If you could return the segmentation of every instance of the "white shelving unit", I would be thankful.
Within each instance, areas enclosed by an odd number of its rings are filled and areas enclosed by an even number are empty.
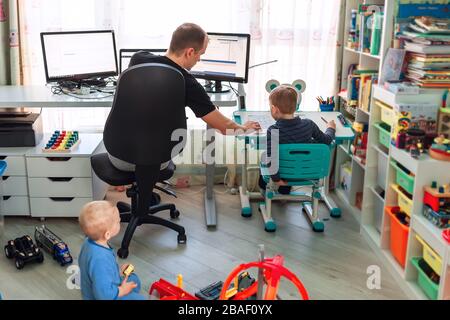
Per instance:
[[[443,262],[440,281],[438,299],[450,299],[450,272],[449,257],[450,247],[442,237],[442,229],[437,228],[422,215],[423,205],[424,187],[430,185],[434,180],[439,185],[450,183],[450,163],[436,160],[431,158],[427,155],[421,155],[419,159],[414,159],[405,151],[390,145],[388,149],[379,142],[379,129],[375,124],[381,122],[382,107],[379,102],[389,107],[402,103],[411,103],[430,102],[439,103],[442,96],[442,90],[422,90],[419,95],[396,95],[379,86],[374,86],[371,107],[366,169],[364,183],[364,194],[361,221],[361,231],[373,248],[390,268],[400,285],[411,298],[420,299],[428,299],[417,284],[418,273],[410,258],[423,256],[423,245],[415,238],[418,234],[441,258]],[[406,254],[406,265],[403,269],[392,255],[390,248],[390,240],[391,223],[390,218],[385,212],[385,207],[391,207],[398,206],[398,194],[393,187],[396,183],[396,169],[390,162],[398,163],[414,175],[414,185],[412,195],[412,206]],[[380,160],[380,155],[385,158],[387,165],[386,170],[379,170]],[[384,199],[375,193],[373,189],[384,190]],[[376,225],[379,220],[381,225]]]
[[[340,24],[345,26],[340,41],[343,45],[342,53],[342,61],[340,78],[341,80],[340,86],[341,90],[347,88],[348,69],[351,64],[358,64],[360,69],[380,70],[383,62],[383,58],[392,41],[393,23],[393,15],[395,0],[348,0],[343,3],[345,14],[341,15],[341,19],[345,22]],[[351,12],[352,9],[358,9],[359,4],[376,4],[384,6],[384,15],[382,33],[380,48],[380,54],[375,56],[369,53],[361,52],[346,46],[350,28]],[[357,216],[361,214],[361,210],[355,206],[357,203],[358,197],[362,196],[364,189],[364,178],[367,165],[363,164],[358,158],[354,157],[348,151],[348,144],[345,147],[337,148],[337,153],[335,165],[335,183],[336,193],[340,199],[345,201],[351,205],[353,214]],[[346,95],[340,94],[337,96],[341,99],[340,110],[351,124],[355,121],[359,122],[368,123],[370,115],[368,112],[358,108],[354,116],[348,113],[342,106],[342,102],[347,101]],[[340,186],[340,166],[347,161],[351,161],[351,168],[352,172],[351,185],[348,196],[342,190]],[[360,220],[360,215],[357,220]]]

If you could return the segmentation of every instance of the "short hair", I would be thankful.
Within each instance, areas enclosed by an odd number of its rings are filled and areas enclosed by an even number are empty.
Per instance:
[[[297,107],[297,102],[298,96],[297,92],[294,88],[285,85],[281,85],[272,91],[269,97],[269,100],[271,104],[279,108],[283,114],[291,114],[295,112]]]
[[[106,201],[93,201],[86,204],[82,209],[79,218],[79,223],[81,228],[86,236],[95,241],[100,239],[106,232],[113,222],[113,218],[114,206]]]
[[[199,51],[203,48],[207,34],[201,27],[193,23],[185,23],[181,25],[173,32],[172,37],[170,44],[169,51],[176,54],[180,54],[182,50],[189,48],[194,48],[195,51]]]

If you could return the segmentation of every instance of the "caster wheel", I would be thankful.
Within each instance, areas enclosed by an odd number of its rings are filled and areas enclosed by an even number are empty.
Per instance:
[[[122,259],[126,259],[128,257],[129,253],[128,249],[126,249],[120,248],[117,253],[118,256]]]
[[[43,263],[44,259],[44,255],[42,253],[38,256],[37,261],[39,263]]]
[[[179,218],[180,214],[181,213],[177,210],[172,211],[174,212],[170,212],[170,217],[171,219],[175,219]]]
[[[265,223],[265,231],[271,233],[276,231],[277,226],[275,222],[273,221],[269,221]]]
[[[177,238],[178,243],[181,244],[185,244],[187,240],[187,238],[185,234],[179,234]]]

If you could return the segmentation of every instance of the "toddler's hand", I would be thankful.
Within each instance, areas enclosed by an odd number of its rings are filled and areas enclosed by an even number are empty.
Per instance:
[[[129,265],[130,264],[123,264],[120,268],[120,274],[123,275],[125,270]]]
[[[127,295],[133,291],[137,286],[138,285],[134,282],[127,282],[128,280],[128,276],[126,276],[123,280],[121,285],[119,287],[119,297],[122,297]]]
[[[328,122],[327,126],[328,128],[332,128],[332,129],[336,130],[336,124],[334,120],[332,120]]]

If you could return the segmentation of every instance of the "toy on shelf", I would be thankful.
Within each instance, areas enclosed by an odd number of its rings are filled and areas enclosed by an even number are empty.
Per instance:
[[[55,234],[49,229],[45,226],[41,227],[35,227],[35,237],[36,243],[39,247],[43,248],[52,255],[53,259],[57,261],[62,266],[74,262],[70,253],[67,245]]]
[[[433,182],[431,186],[426,186],[424,189],[424,201],[423,199],[424,206],[423,215],[435,225],[440,228],[445,228],[450,227],[450,190],[449,185],[445,185],[437,187],[437,183]]]
[[[446,108],[441,108],[439,114],[438,129],[438,133],[439,135],[443,135],[447,138],[450,138],[450,105]]]
[[[67,153],[73,151],[79,144],[81,140],[80,140],[78,131],[60,131],[56,130],[48,141],[44,148],[41,150],[44,152],[63,153]]]
[[[368,135],[367,131],[368,129],[367,124],[363,123],[355,122],[354,121],[353,128],[355,132],[355,137],[352,145],[350,149],[354,156],[360,160],[362,164],[365,164],[366,158],[367,145]]]
[[[434,143],[429,150],[429,153],[432,158],[439,160],[446,161],[450,161],[450,139],[445,138],[445,137],[446,136],[442,135],[434,139]]]
[[[4,248],[5,254],[8,259],[12,259],[15,258],[15,265],[17,269],[22,269],[25,265],[25,263],[36,261],[41,264],[44,260],[44,257],[42,252],[34,243],[31,237],[27,235],[25,236],[8,241],[7,245]]]
[[[442,233],[443,238],[447,241],[450,246],[450,228],[445,230]]]

